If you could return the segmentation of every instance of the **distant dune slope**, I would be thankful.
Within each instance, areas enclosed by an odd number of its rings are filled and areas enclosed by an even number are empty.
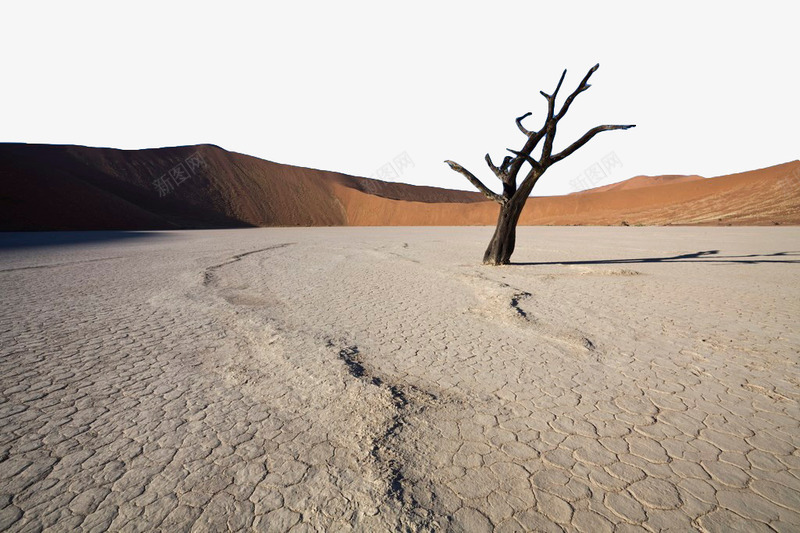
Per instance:
[[[660,176],[637,176],[624,181],[611,184],[573,193],[571,194],[582,194],[615,190],[627,190],[658,185],[662,185],[701,180],[705,178],[695,175],[664,175]]]
[[[630,224],[755,225],[786,224],[800,224],[800,160],[768,168],[708,179],[678,180],[646,187],[638,186],[549,199],[537,199],[531,203],[531,210],[523,214],[523,222],[531,224],[611,224],[626,222]]]
[[[599,225],[634,224],[749,225],[800,224],[800,160],[769,168],[709,179],[689,176],[685,179],[633,178],[633,185],[629,187],[623,182],[614,186],[564,196],[531,198],[524,209],[520,223],[526,225]],[[494,224],[498,212],[496,204],[486,201],[466,205],[449,203],[431,204],[383,199],[354,190],[338,187],[336,193],[345,208],[350,225],[407,225]]]
[[[478,193],[384,182],[337,173],[279,164],[208,145],[139,150],[20,144],[0,144],[0,230],[166,229],[257,226],[364,225],[492,225],[497,215],[497,206]],[[796,161],[765,169],[711,179],[689,176],[636,177],[621,183],[566,196],[530,199],[522,216],[521,224],[701,224],[800,224],[800,162]]]

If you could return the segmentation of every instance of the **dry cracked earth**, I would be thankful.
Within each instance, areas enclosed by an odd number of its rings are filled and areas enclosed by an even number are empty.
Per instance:
[[[800,527],[800,384],[797,317],[800,310],[799,228],[629,228],[520,228],[515,265],[493,269],[479,264],[490,228],[326,228],[134,233],[2,235],[0,244],[0,530],[11,531],[602,531],[797,531]]]

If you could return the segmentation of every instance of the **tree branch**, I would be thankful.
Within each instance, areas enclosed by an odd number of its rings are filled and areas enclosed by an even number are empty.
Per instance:
[[[549,95],[543,91],[539,92],[548,100],[548,113],[544,125],[539,131],[531,132],[521,126],[521,121],[532,113],[528,113],[517,119],[517,124],[523,132],[528,135],[528,140],[520,152],[520,157],[516,157],[512,162],[508,172],[510,179],[516,180],[516,177],[522,165],[530,155],[541,140],[546,137],[543,153],[549,157],[555,131],[555,122],[553,119],[556,98],[566,76],[567,70],[565,69],[562,73],[556,88],[552,95]],[[546,160],[546,157],[542,156],[542,161]]]
[[[541,155],[542,165],[549,166],[551,157],[552,149],[556,132],[556,121],[551,118],[545,126],[546,135]]]
[[[502,181],[504,182],[505,174],[502,169],[494,165],[492,161],[489,152],[484,156],[487,164],[496,176]]]
[[[540,163],[531,157],[508,149],[510,151],[525,159],[525,160],[531,164],[532,168],[526,176],[519,188],[515,191],[513,196],[521,195],[528,196],[538,179],[546,170]]]
[[[542,170],[541,164],[530,156],[507,148],[508,151],[525,160],[530,163],[533,168],[538,170]]]
[[[549,95],[543,91],[539,92],[548,100],[548,112],[546,122],[546,124],[550,122],[554,115],[555,103],[557,95],[561,87],[566,75],[567,71],[566,68],[562,73],[561,77],[554,92],[550,95]]]
[[[619,130],[625,130],[635,127],[635,125],[602,125],[591,129],[579,139],[562,151],[549,159],[549,164],[555,163],[569,156],[584,145],[597,134],[604,131]]]
[[[528,156],[532,153],[547,131],[543,128],[529,136],[524,146],[520,152]],[[510,163],[508,171],[509,178],[515,180],[518,173],[525,160],[524,158],[516,157]]]
[[[591,76],[599,67],[599,62],[590,69],[574,92],[567,98],[558,114],[556,115],[555,120],[558,121],[565,115],[571,104],[577,95],[591,87],[588,81]]]
[[[533,133],[532,132],[526,129],[521,123],[522,120],[532,115],[532,112],[528,112],[523,115],[519,117],[515,120],[518,127],[522,133],[528,136],[529,136]]]
[[[552,95],[548,95],[541,90],[541,94],[545,96],[548,102],[548,110],[545,124],[542,129],[546,134],[542,152],[541,160],[543,165],[549,160],[556,132],[557,119],[554,118],[556,98],[564,80],[567,70],[562,71],[562,75],[555,90]]]
[[[488,188],[476,177],[470,172],[460,165],[450,160],[444,161],[449,165],[451,169],[462,174],[482,193],[489,199],[501,204],[505,203],[505,199],[501,196],[493,192]]]

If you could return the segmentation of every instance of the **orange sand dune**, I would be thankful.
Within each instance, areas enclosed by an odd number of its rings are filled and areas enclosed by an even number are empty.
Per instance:
[[[378,225],[494,225],[498,207],[478,193],[384,182],[337,173],[284,165],[206,145],[140,150],[122,150],[73,146],[0,144],[0,231],[33,230],[161,229],[260,226]],[[568,196],[531,198],[522,215],[521,224],[591,225],[640,224],[800,224],[800,162],[796,161],[764,169],[710,179],[688,176],[639,177],[620,183]],[[171,186],[160,192],[155,183],[162,179]]]
[[[701,180],[705,178],[695,175],[664,175],[662,176],[637,176],[624,181],[611,184],[573,193],[571,194],[581,194],[614,190],[627,190],[658,185],[663,185],[683,182]]]
[[[645,186],[638,177],[635,186],[625,187],[624,182],[614,189],[551,197],[532,197],[525,206],[520,223],[524,225],[566,225],[667,224],[720,225],[734,224],[745,225],[800,224],[800,160],[768,168],[710,179],[666,180],[666,184],[657,179]],[[489,200],[469,205],[447,203],[431,205],[419,202],[402,202],[373,197],[340,187],[336,192],[348,214],[348,225],[385,225],[387,220],[394,225],[416,224],[420,225],[459,224],[491,225],[495,223],[498,206]]]

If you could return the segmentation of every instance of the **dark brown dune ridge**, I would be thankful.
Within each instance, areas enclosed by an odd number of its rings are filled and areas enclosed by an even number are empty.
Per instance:
[[[376,225],[494,225],[498,207],[478,193],[379,181],[326,171],[284,165],[206,145],[139,150],[0,143],[0,230],[131,230],[265,226]],[[531,198],[523,213],[521,224],[591,225],[640,224],[739,224],[743,225],[800,224],[800,160],[768,168],[711,179],[689,176],[637,177],[627,181],[567,196]],[[156,183],[163,176],[162,191]]]

